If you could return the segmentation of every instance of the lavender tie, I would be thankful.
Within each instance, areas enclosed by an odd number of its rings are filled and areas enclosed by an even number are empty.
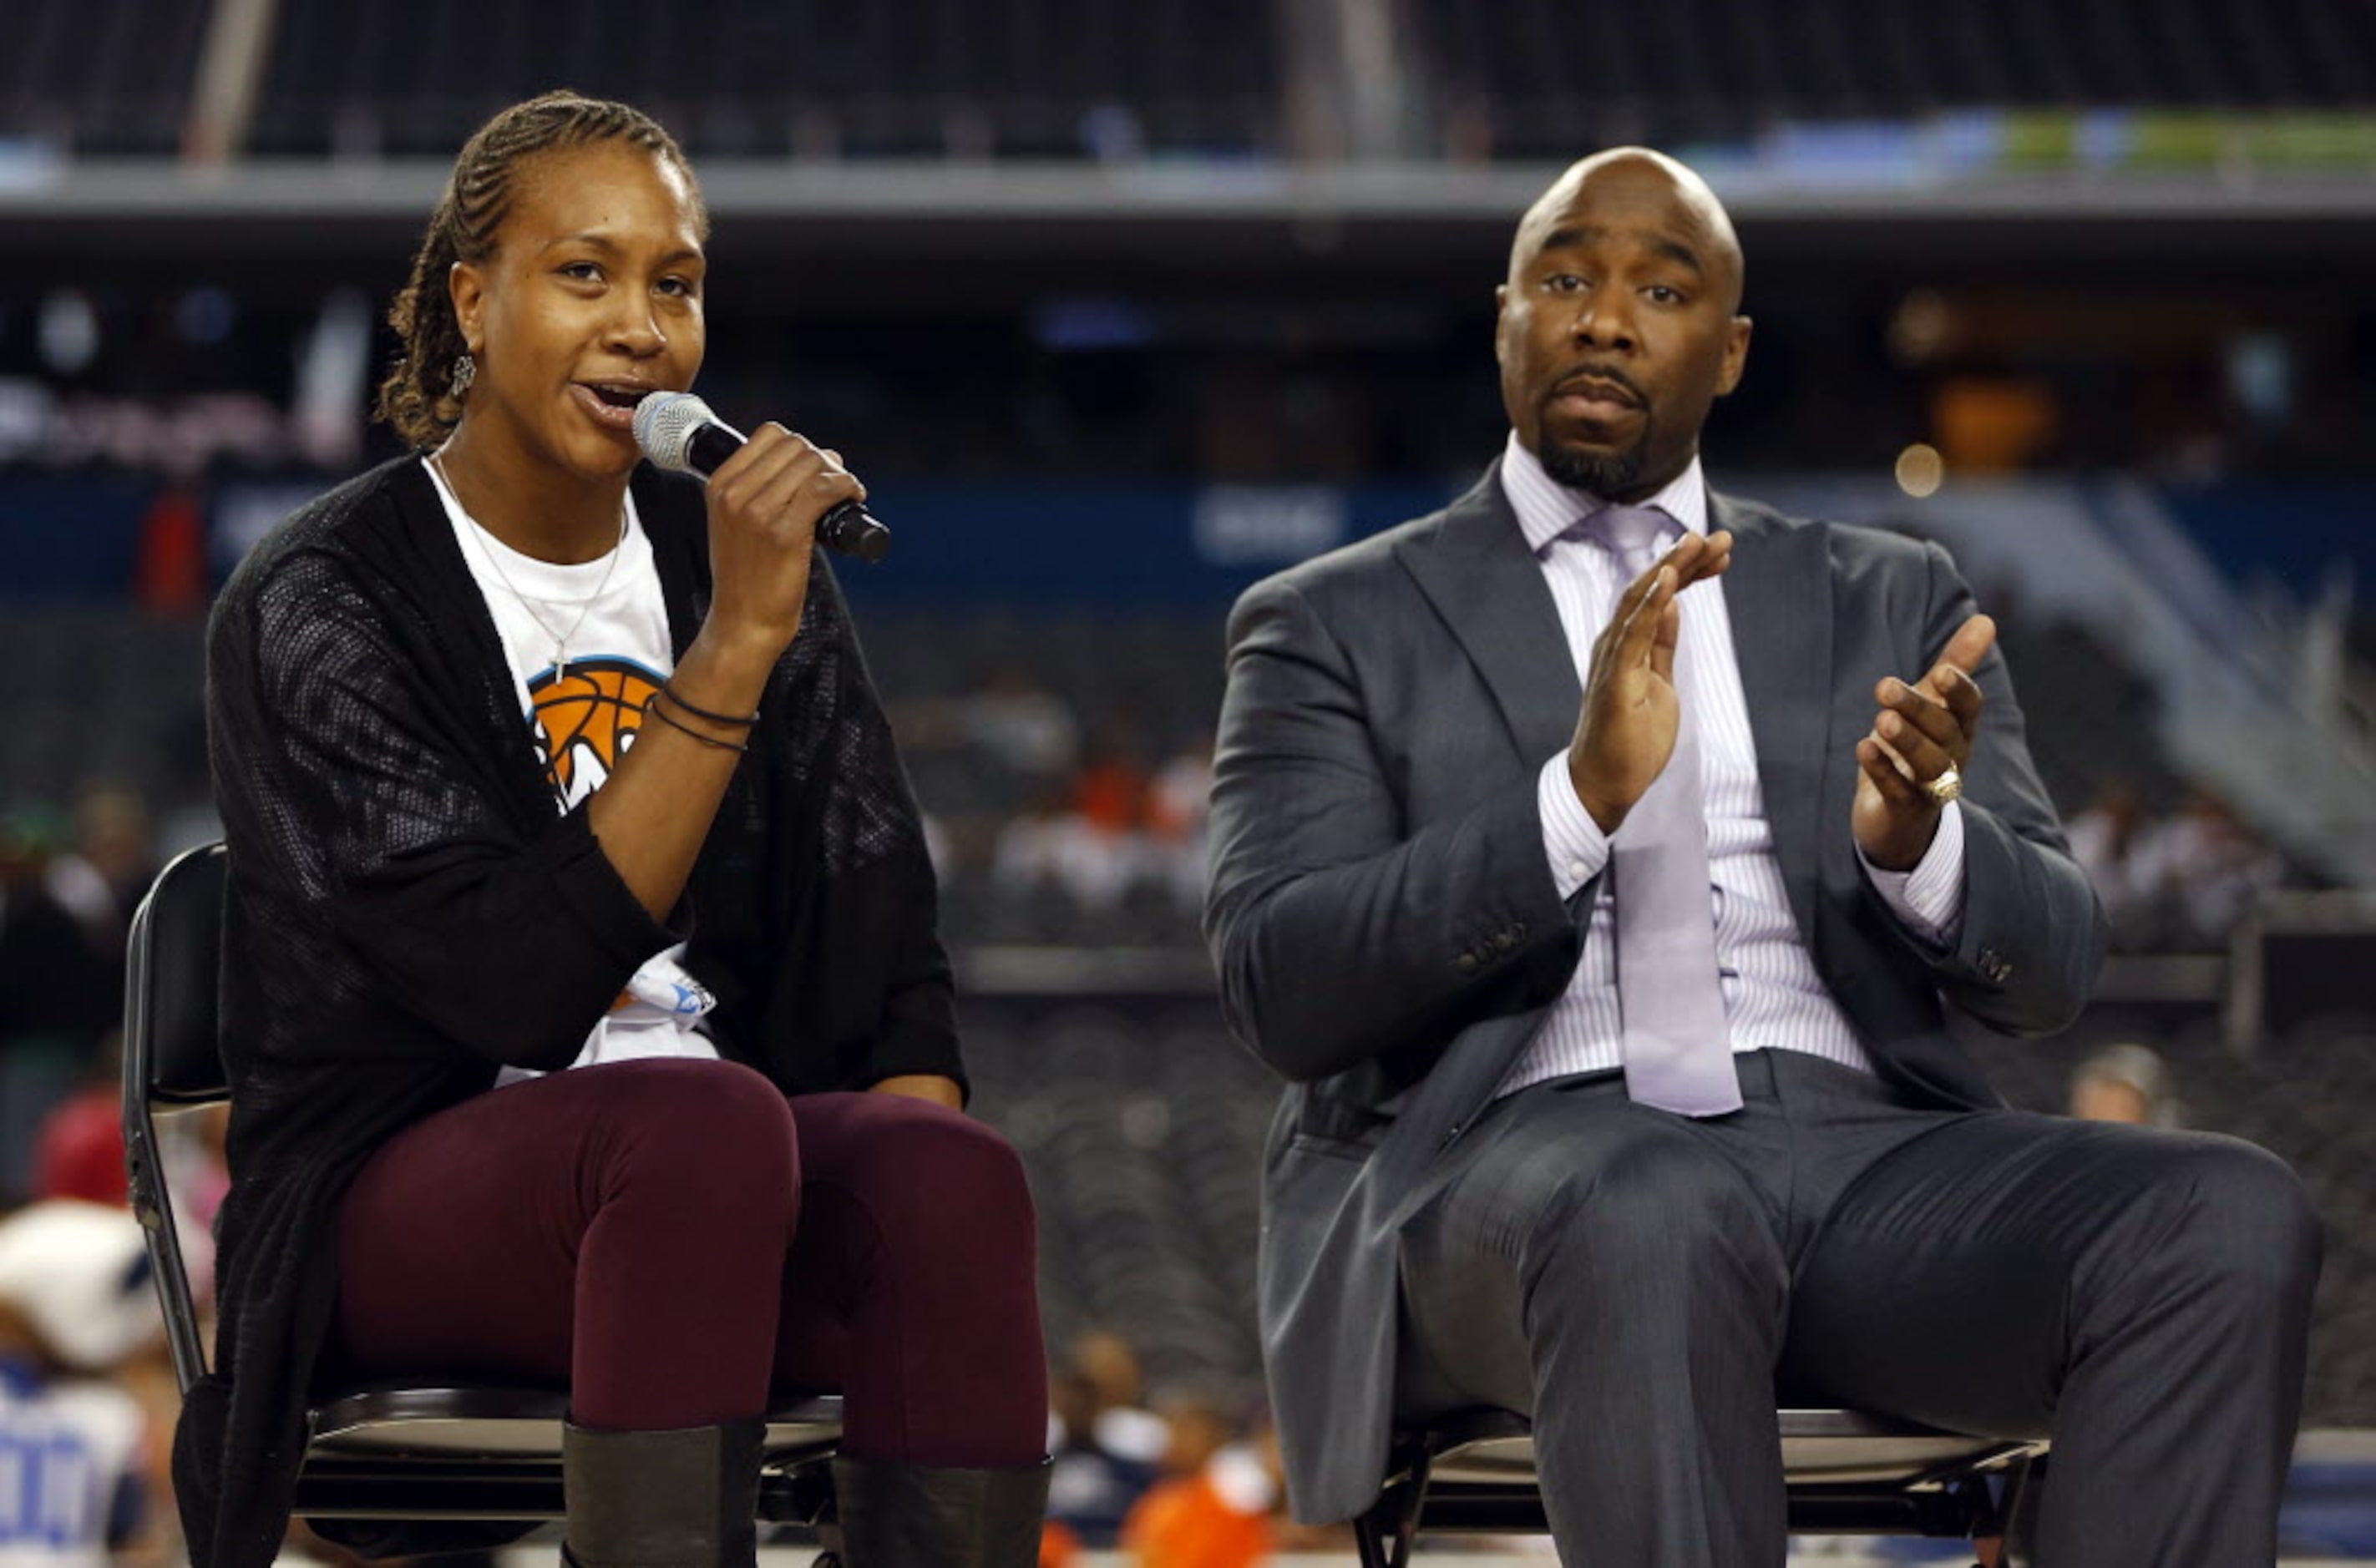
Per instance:
[[[1714,943],[1710,870],[1695,715],[1685,700],[1673,756],[1611,838],[1617,974],[1627,1093],[1635,1101],[1695,1118],[1722,1114],[1742,1107],[1731,1051]],[[1655,564],[1672,519],[1658,508],[1612,506],[1594,515],[1584,526],[1612,550],[1626,585]],[[1680,644],[1674,679],[1679,694],[1688,694]]]

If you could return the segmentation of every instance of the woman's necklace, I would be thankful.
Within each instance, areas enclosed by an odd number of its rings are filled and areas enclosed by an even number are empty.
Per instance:
[[[461,503],[443,462],[442,448],[426,458],[448,501],[471,523],[469,532],[499,579],[538,627],[553,640],[552,664],[556,682],[567,678],[567,646],[582,627],[592,605],[605,596],[627,539],[628,512],[623,504],[618,540],[610,554],[602,577],[592,594],[578,603],[576,614],[565,631],[557,634],[528,597],[519,590],[487,541],[485,529]]]

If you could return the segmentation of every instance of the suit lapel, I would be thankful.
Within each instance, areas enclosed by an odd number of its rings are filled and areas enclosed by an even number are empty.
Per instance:
[[[1556,605],[1502,486],[1497,461],[1475,488],[1447,507],[1433,526],[1397,545],[1396,553],[1487,687],[1515,746],[1511,779],[1527,775],[1572,740],[1583,694]],[[1373,1160],[1373,1218],[1391,1231],[1424,1190],[1420,1179],[1455,1129],[1469,1121],[1539,1022],[1544,1007],[1483,1020],[1458,1034],[1402,1109]]]
[[[1501,484],[1498,460],[1477,486],[1444,510],[1436,527],[1405,540],[1396,552],[1489,687],[1522,758],[1538,760],[1571,742],[1583,694],[1550,593]]]
[[[1819,932],[1815,912],[1819,873],[1822,814],[1831,804],[1824,784],[1835,739],[1830,734],[1833,631],[1832,585],[1827,530],[1818,524],[1784,528],[1772,514],[1711,493],[1711,523],[1734,533],[1733,563],[1724,577],[1726,605],[1756,753],[1764,810],[1794,911],[1812,948]]]

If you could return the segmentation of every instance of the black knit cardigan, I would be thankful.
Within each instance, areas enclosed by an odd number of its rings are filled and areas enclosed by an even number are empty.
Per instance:
[[[788,1094],[859,1087],[895,1074],[961,1075],[947,960],[935,934],[935,887],[911,795],[832,575],[819,560],[799,634],[770,676],[757,723],[671,923],[653,921],[610,866],[579,809],[557,814],[493,624],[422,464],[404,457],[344,484],[291,517],[252,552],[220,596],[209,624],[208,694],[213,774],[231,857],[220,1022],[232,1097],[230,1193],[220,1218],[216,1366],[185,1400],[172,1457],[176,1490],[196,1568],[262,1568],[278,1554],[305,1439],[304,1407],[329,1367],[338,1210],[358,1168],[395,1132],[491,1087],[499,1067],[564,1068],[636,968],[659,950],[688,939],[686,965],[719,999],[710,1021],[720,1054],[763,1071]],[[697,485],[641,469],[634,484],[680,658],[707,612],[710,590],[705,512]]]

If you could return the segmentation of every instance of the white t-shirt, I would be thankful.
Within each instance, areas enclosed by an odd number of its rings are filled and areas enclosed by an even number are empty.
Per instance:
[[[527,723],[528,737],[552,789],[557,812],[571,810],[597,790],[634,742],[647,701],[673,669],[672,645],[654,554],[628,495],[622,544],[612,554],[581,564],[551,564],[512,550],[469,517],[434,463],[428,466],[462,552],[496,626]],[[718,1057],[700,1028],[715,999],[681,964],[682,944],[655,956],[637,970],[610,1014],[596,1025],[573,1067],[649,1057]],[[508,1067],[498,1077],[499,1086],[539,1075]],[[555,668],[556,642],[566,639],[566,669]]]

